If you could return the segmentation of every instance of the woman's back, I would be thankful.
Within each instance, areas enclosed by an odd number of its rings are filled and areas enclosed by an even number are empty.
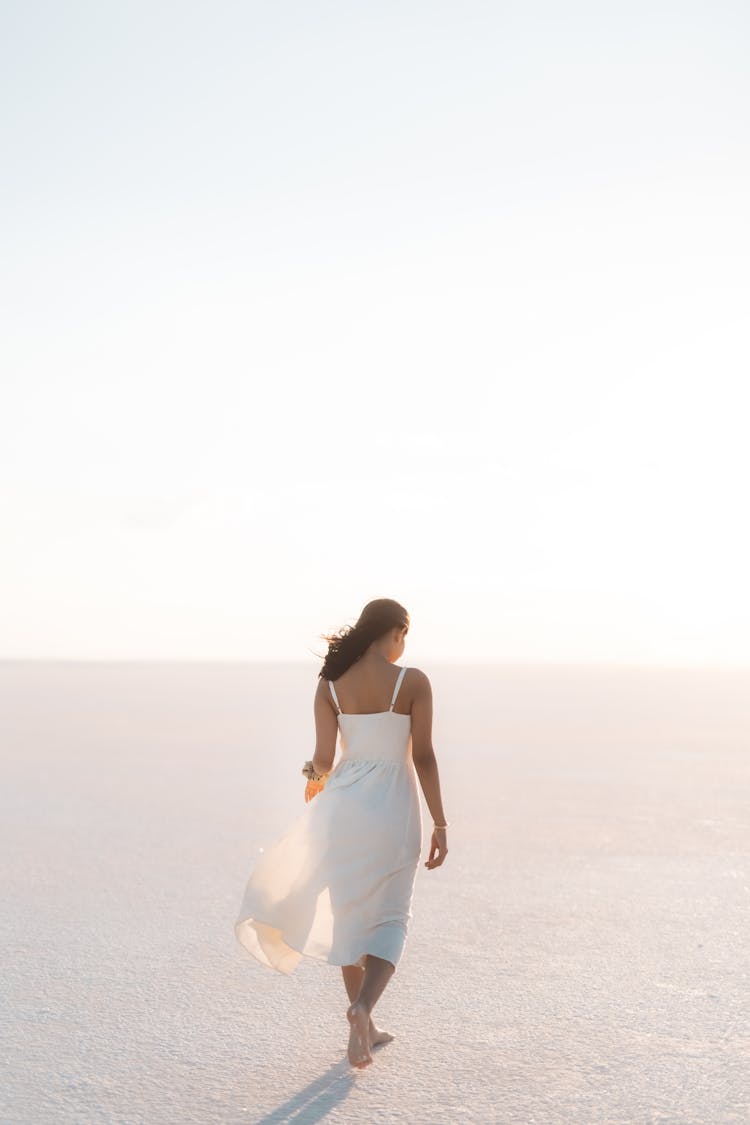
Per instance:
[[[380,660],[372,660],[362,657],[333,682],[341,710],[345,714],[374,714],[388,711],[399,676],[404,670],[401,666]],[[396,714],[410,715],[413,699],[413,674],[417,669],[406,668],[393,710]]]

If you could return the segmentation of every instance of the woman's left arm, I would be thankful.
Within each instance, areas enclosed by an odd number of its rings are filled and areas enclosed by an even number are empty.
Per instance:
[[[331,702],[325,697],[330,694],[327,681],[320,678],[315,696],[314,705],[314,711],[316,738],[315,751],[312,759],[314,771],[319,774],[328,774],[332,769],[335,756],[338,733],[338,726],[337,717]]]

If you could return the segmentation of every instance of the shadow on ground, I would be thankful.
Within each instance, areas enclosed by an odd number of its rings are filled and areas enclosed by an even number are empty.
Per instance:
[[[313,1125],[323,1119],[335,1106],[344,1101],[349,1094],[355,1082],[355,1074],[346,1058],[330,1067],[326,1073],[315,1079],[281,1106],[257,1121],[256,1125]]]

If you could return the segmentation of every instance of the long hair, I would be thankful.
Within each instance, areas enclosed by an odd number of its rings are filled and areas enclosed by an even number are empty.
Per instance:
[[[394,628],[409,628],[409,614],[403,606],[391,599],[383,598],[373,600],[366,604],[354,626],[345,626],[333,635],[319,635],[330,644],[318,677],[328,680],[336,680],[364,654],[372,642],[379,639]]]

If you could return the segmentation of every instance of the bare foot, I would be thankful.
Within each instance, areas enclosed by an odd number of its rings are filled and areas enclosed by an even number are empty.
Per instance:
[[[369,1016],[363,1005],[355,1001],[347,1010],[347,1018],[350,1024],[350,1032],[348,1048],[348,1056],[350,1064],[354,1067],[363,1068],[372,1063],[372,1056],[370,1052],[369,1025]]]
[[[376,1028],[371,1018],[369,1024],[369,1039],[371,1048],[391,1041],[395,1038],[391,1033]]]

